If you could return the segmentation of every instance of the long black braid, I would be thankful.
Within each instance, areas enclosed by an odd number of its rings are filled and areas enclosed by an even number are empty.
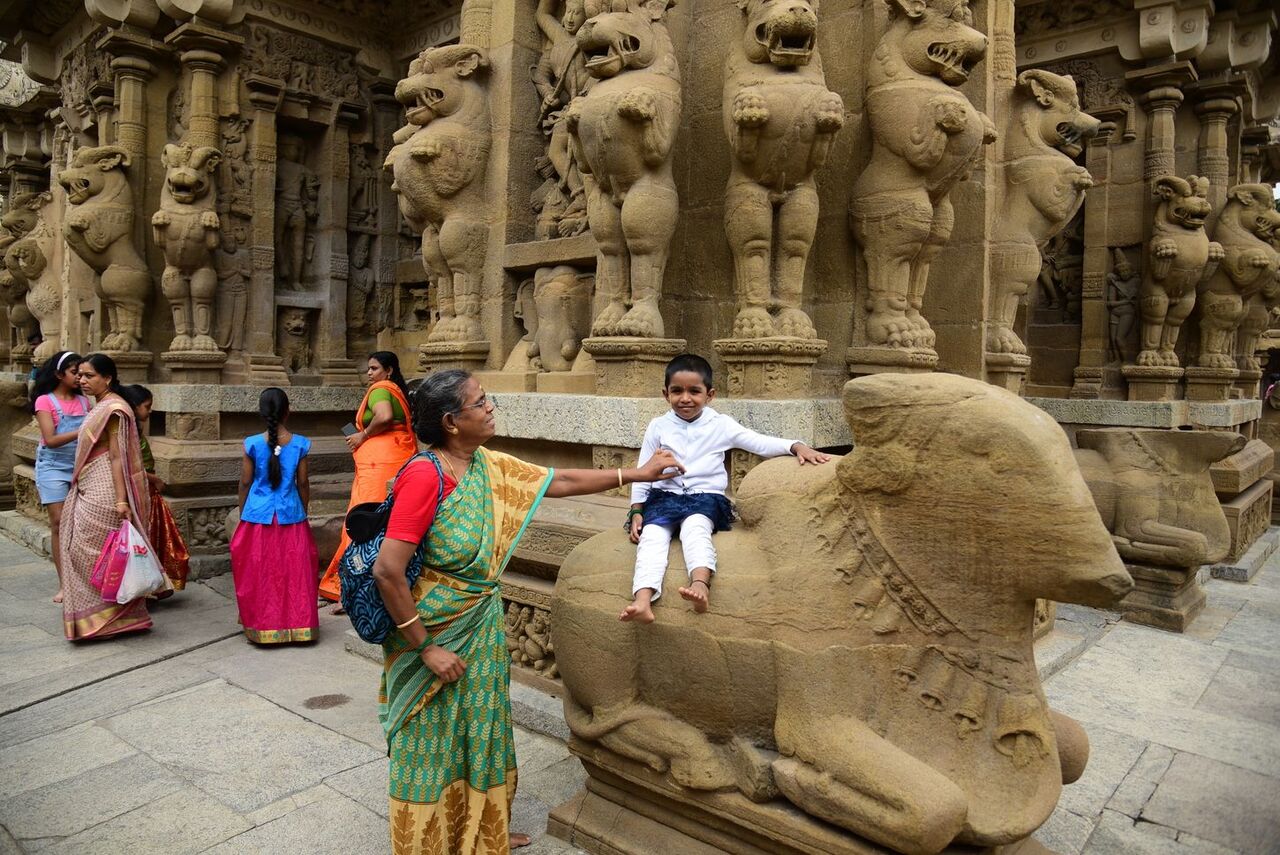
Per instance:
[[[276,452],[279,446],[278,435],[279,427],[287,417],[289,410],[289,403],[287,395],[281,388],[269,387],[260,394],[259,411],[267,426],[268,454],[267,468],[268,480],[273,490],[278,488],[282,479],[282,468]]]

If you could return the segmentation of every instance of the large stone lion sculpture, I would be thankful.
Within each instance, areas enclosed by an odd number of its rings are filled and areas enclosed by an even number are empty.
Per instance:
[[[955,216],[948,196],[956,184],[969,174],[984,145],[996,140],[995,126],[960,91],[977,62],[984,58],[988,39],[973,27],[967,5],[949,0],[888,0],[889,24],[875,50],[867,75],[865,102],[872,136],[872,157],[854,185],[850,207],[853,233],[865,256],[868,272],[865,335],[869,345],[932,352],[936,336],[921,311],[932,261],[950,239]]]
[[[128,152],[119,145],[77,149],[70,167],[58,173],[58,181],[66,191],[68,207],[65,220],[64,235],[68,246],[99,275],[96,291],[107,313],[107,332],[100,344],[105,351],[134,351],[140,348],[143,310],[152,288],[152,277],[133,241],[134,204],[132,191],[125,171],[131,162]]]
[[[1208,280],[1202,284],[1197,298],[1200,328],[1200,351],[1197,361],[1199,366],[1210,368],[1256,370],[1260,368],[1255,352],[1258,338],[1267,327],[1269,316],[1268,303],[1280,298],[1280,283],[1277,276],[1280,257],[1271,244],[1280,229],[1280,213],[1275,210],[1271,185],[1262,184],[1241,184],[1229,188],[1226,202],[1215,226],[1214,239],[1223,249],[1223,260]]]
[[[462,44],[429,48],[411,62],[408,76],[398,83],[395,96],[406,108],[407,125],[398,131],[384,166],[392,173],[401,211],[410,226],[422,236],[423,261],[428,274],[438,287],[440,318],[428,336],[428,341],[477,341],[485,338],[481,322],[481,285],[489,231],[484,198],[484,180],[491,143],[487,97],[482,81],[489,64],[479,47]]]
[[[593,335],[663,338],[664,324],[659,309],[664,273],[678,214],[678,196],[672,173],[672,150],[680,121],[681,99],[680,73],[674,49],[663,19],[671,0],[587,0],[587,19],[576,35],[587,71],[596,82],[567,106],[565,117],[586,191],[589,226],[597,244],[596,290],[603,307],[593,322]]]
[[[40,213],[51,197],[47,193],[18,193],[11,198],[0,220],[0,292],[0,301],[8,310],[9,329],[5,330],[14,357],[36,358],[27,339],[35,330],[35,318],[29,310],[28,302],[33,281],[42,276],[48,268],[47,246],[43,246],[38,242],[36,233],[41,225]]]
[[[1060,427],[1041,411],[1005,390],[956,376],[880,374],[846,383],[843,405],[856,442],[853,453],[825,467],[800,467],[790,458],[766,462],[748,473],[738,493],[741,527],[716,536],[720,559],[711,611],[697,616],[678,599],[660,607],[656,624],[621,624],[616,617],[627,599],[635,551],[620,531],[600,534],[573,550],[561,567],[552,608],[553,640],[566,691],[565,714],[581,753],[588,752],[635,788],[666,789],[677,801],[710,807],[718,817],[756,815],[756,832],[782,839],[833,833],[813,817],[903,853],[934,853],[953,843],[991,846],[1023,839],[1051,815],[1063,785],[1082,771],[1083,731],[1047,708],[1032,653],[1032,622],[1036,598],[1101,606],[1113,603],[1132,587]],[[676,549],[666,584],[674,586],[686,571]],[[626,765],[661,777],[645,785]],[[776,807],[762,820],[758,804],[772,801]]]
[[[843,101],[827,88],[816,43],[817,15],[809,0],[738,0],[745,15],[743,33],[731,49],[725,67],[723,105],[725,130],[734,154],[725,200],[725,228],[733,255],[738,309],[733,335],[750,338],[779,335],[806,338],[817,337],[812,323],[801,307],[806,264],[817,227],[819,204],[814,172],[825,163],[836,132],[844,125]]]

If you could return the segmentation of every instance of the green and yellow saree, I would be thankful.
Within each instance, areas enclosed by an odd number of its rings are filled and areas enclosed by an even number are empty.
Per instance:
[[[454,683],[442,684],[397,632],[386,643],[379,713],[388,741],[390,764],[390,824],[394,855],[495,855],[509,852],[508,824],[516,786],[516,767],[510,710],[509,671],[499,577],[552,480],[553,471],[481,447],[457,488],[442,502],[425,542],[423,573],[411,591],[432,643],[453,651],[467,664],[463,677]]]

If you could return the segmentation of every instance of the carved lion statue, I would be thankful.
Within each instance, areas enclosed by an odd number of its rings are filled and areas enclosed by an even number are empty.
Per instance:
[[[789,458],[765,462],[748,473],[737,495],[742,526],[717,536],[720,563],[710,612],[699,616],[677,599],[649,626],[619,622],[636,552],[621,532],[605,532],[576,547],[561,567],[552,607],[553,641],[565,687],[566,721],[585,752],[638,787],[671,788],[680,802],[714,805],[718,816],[753,816],[755,824],[812,835],[817,824],[772,800],[783,798],[800,811],[903,853],[934,853],[954,842],[992,847],[1029,836],[1053,812],[1062,784],[1082,769],[1082,731],[1047,708],[1031,648],[1036,598],[1101,606],[1113,603],[1133,587],[1059,427],[1032,405],[1005,390],[957,376],[879,374],[847,382],[843,406],[856,443],[852,454],[824,467],[799,467]],[[686,572],[678,549],[672,553],[667,585],[676,585]],[[1059,762],[1065,738],[1077,763]]]
[[[220,245],[220,220],[216,210],[215,172],[222,159],[221,151],[213,147],[170,144],[164,147],[162,162],[166,170],[159,210],[152,216],[153,238],[164,254],[166,265],[161,279],[162,291],[169,301],[173,316],[175,335],[168,349],[173,352],[189,351],[216,352],[220,350],[213,336],[213,309],[217,294],[218,279],[212,251]]]
[[[485,216],[484,179],[491,144],[487,96],[481,80],[489,65],[481,49],[471,45],[453,45],[425,49],[410,65],[408,76],[398,83],[395,96],[406,107],[407,125],[399,131],[383,166],[392,172],[401,212],[414,230],[421,234],[424,265],[431,279],[438,284],[440,319],[429,334],[428,341],[475,341],[485,338],[480,322],[481,284],[489,228]]]
[[[284,369],[291,373],[306,371],[311,366],[311,320],[307,309],[294,307],[282,308],[278,319],[277,342],[278,351],[284,362]]]
[[[1209,240],[1203,226],[1212,209],[1207,197],[1209,180],[1192,175],[1187,179],[1168,175],[1157,180],[1155,192],[1158,198],[1143,276],[1140,305],[1142,318],[1141,345],[1136,364],[1143,366],[1180,367],[1180,361],[1174,350],[1182,324],[1194,308],[1199,283],[1212,275],[1223,255],[1222,245]]]
[[[1019,73],[1005,140],[1004,180],[1001,213],[996,219],[993,240],[993,280],[990,298],[992,322],[988,328],[986,346],[987,352],[1025,354],[1026,348],[1013,329],[1019,302],[1039,276],[1042,268],[1041,251],[1082,207],[1085,191],[1094,184],[1088,170],[1075,163],[1084,143],[1096,133],[1101,122],[1082,111],[1074,80],[1038,68]]]
[[[1203,283],[1197,297],[1200,329],[1200,352],[1196,363],[1202,367],[1253,370],[1260,368],[1255,352],[1259,336],[1267,328],[1269,316],[1267,302],[1280,297],[1280,283],[1276,276],[1280,258],[1272,244],[1280,227],[1280,213],[1275,210],[1271,185],[1263,184],[1240,184],[1229,189],[1226,203],[1215,225],[1214,239],[1223,249],[1223,260],[1209,279]],[[1237,335],[1233,357],[1232,336]]]
[[[672,0],[587,0],[587,20],[577,32],[577,41],[594,84],[567,106],[565,117],[588,199],[588,223],[598,247],[596,286],[603,307],[593,322],[592,335],[662,338],[665,326],[658,307],[669,248],[678,216],[678,197],[672,173],[671,153],[680,120],[681,96],[679,67],[663,17]]]
[[[50,199],[49,193],[21,193],[13,196],[0,219],[0,252],[4,261],[0,268],[0,300],[8,309],[11,332],[11,354],[16,357],[23,356],[36,358],[27,340],[36,329],[35,318],[29,309],[28,302],[33,282],[46,271],[48,263],[47,246],[41,246],[35,233],[40,225],[40,211]]]
[[[734,154],[725,200],[725,226],[734,261],[738,309],[733,336],[751,338],[779,335],[806,338],[817,337],[811,321],[801,307],[805,268],[817,226],[819,204],[814,174],[825,162],[835,135],[844,123],[844,104],[837,94],[827,89],[816,44],[817,12],[808,0],[738,0],[745,17],[743,34],[733,45],[725,65],[723,105],[724,127]]]
[[[871,158],[854,185],[851,204],[852,229],[865,257],[868,273],[865,336],[870,345],[931,351],[936,337],[921,310],[931,262],[949,240],[955,219],[948,194],[970,172],[984,145],[996,140],[995,127],[959,90],[975,64],[985,56],[987,38],[973,27],[967,3],[953,0],[888,0],[889,25],[877,46],[868,73],[865,101],[873,141]]]
[[[101,341],[105,351],[133,351],[140,347],[143,311],[152,287],[151,275],[133,242],[134,205],[131,188],[125,171],[131,163],[128,152],[119,145],[77,149],[70,167],[58,173],[58,180],[67,193],[67,210],[63,232],[68,246],[98,274],[97,293],[106,310],[108,331]]]

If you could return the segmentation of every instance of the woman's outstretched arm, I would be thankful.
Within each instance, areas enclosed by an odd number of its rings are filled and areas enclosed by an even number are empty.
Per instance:
[[[615,469],[557,469],[553,479],[546,492],[546,496],[554,498],[593,494],[634,482],[649,482],[666,480],[684,472],[684,468],[669,450],[659,449],[646,462],[643,467]]]

